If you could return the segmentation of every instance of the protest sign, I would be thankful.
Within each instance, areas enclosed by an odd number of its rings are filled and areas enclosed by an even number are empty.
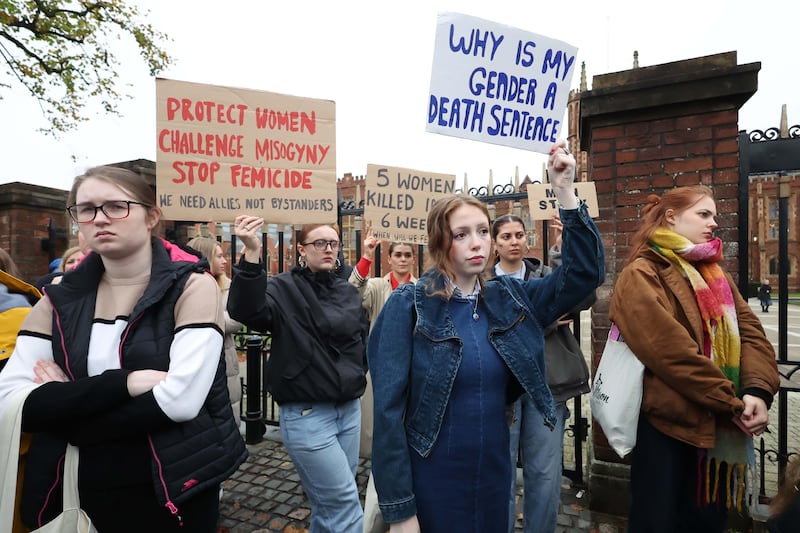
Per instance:
[[[269,223],[328,223],[337,221],[337,208],[335,134],[335,102],[266,92],[161,79],[157,79],[157,149],[156,182],[158,203],[167,220],[204,220],[233,221],[236,215],[244,213],[261,216]]]
[[[528,195],[530,216],[531,220],[546,220],[558,213],[558,202],[550,184],[535,184],[531,183],[526,185],[526,191]],[[594,218],[599,217],[599,210],[596,192],[595,182],[574,182],[576,196],[580,199],[585,201],[590,216]]]
[[[548,153],[551,144],[558,139],[564,126],[563,122],[572,76],[577,67],[576,60],[577,48],[561,41],[482,19],[457,13],[440,13],[438,17],[428,108],[426,131],[544,153]]]
[[[369,164],[367,170],[363,218],[372,229],[377,238],[382,240],[415,244],[427,244],[427,235],[426,222],[428,213],[437,199],[453,193],[455,189],[455,175],[433,173],[410,169]]]

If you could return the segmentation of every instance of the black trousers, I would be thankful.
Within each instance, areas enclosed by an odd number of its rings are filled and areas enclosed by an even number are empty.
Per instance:
[[[698,469],[697,448],[667,436],[657,430],[645,420],[645,416],[640,416],[639,421],[636,445],[632,453],[631,474],[631,507],[629,515],[628,533],[723,533],[727,520],[727,512],[723,505],[714,504],[698,507],[697,502]]]

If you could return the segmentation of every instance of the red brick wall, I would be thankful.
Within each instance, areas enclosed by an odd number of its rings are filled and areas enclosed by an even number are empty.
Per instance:
[[[593,130],[590,148],[589,173],[596,185],[600,215],[596,222],[602,234],[607,256],[607,277],[594,312],[592,339],[593,373],[596,368],[608,333],[608,306],[614,281],[625,265],[632,235],[638,230],[643,207],[649,194],[659,194],[678,186],[702,184],[712,187],[716,198],[719,228],[717,232],[725,244],[724,267],[736,277],[738,273],[737,246],[739,220],[737,194],[738,176],[737,111],[732,109],[717,112],[599,127]],[[595,439],[595,451],[598,458],[610,461],[618,460],[599,430]]]
[[[60,258],[66,248],[78,242],[74,237],[70,243],[71,227],[65,209],[67,191],[19,183],[0,184],[0,246],[8,252],[18,267],[25,281],[32,282],[49,271],[48,266],[52,257],[42,246],[50,238],[48,227],[51,223],[56,231],[56,237],[52,242],[53,247],[52,258]]]
[[[639,227],[642,210],[650,193],[660,194],[677,186],[704,184],[714,189],[718,213],[718,235],[724,242],[723,267],[738,279],[738,182],[739,176],[738,109],[755,91],[758,65],[737,65],[735,52],[595,77],[593,90],[581,94],[580,148],[587,153],[588,176],[596,185],[600,215],[596,221],[602,235],[606,253],[607,280],[598,290],[598,300],[592,310],[592,376],[595,371],[604,347],[610,325],[608,318],[610,299],[617,276],[625,266],[632,236]],[[594,458],[613,463],[622,462],[609,446],[598,425],[593,425]]]

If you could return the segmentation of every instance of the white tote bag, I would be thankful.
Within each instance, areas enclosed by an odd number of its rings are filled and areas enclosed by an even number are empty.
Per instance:
[[[606,344],[595,375],[590,396],[590,407],[593,418],[599,423],[610,445],[622,459],[635,447],[638,419],[641,405],[644,367],[622,338],[616,325],[612,324]]]
[[[0,506],[0,531],[11,531],[16,497],[16,486],[21,429],[22,409],[26,398],[32,387],[18,392],[10,398],[3,412],[0,422],[0,445],[5,445],[5,449],[0,456]],[[63,512],[53,520],[31,533],[97,533],[86,513],[80,508],[78,490],[78,465],[79,455],[78,448],[68,444],[65,459],[63,489]]]

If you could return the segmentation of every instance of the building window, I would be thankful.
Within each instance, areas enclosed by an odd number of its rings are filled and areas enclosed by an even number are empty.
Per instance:
[[[768,198],[767,240],[776,240],[779,238],[778,225],[779,216],[778,201],[776,198]]]
[[[779,263],[777,258],[773,257],[769,259],[769,275],[772,276],[776,276],[778,275]]]
[[[768,207],[769,211],[768,215],[770,222],[778,220],[778,215],[779,209],[778,200],[775,198],[768,198],[769,205]]]
[[[355,264],[356,235],[355,230],[355,216],[351,215],[341,217],[341,229],[340,227],[342,246],[342,252],[345,263],[349,265]],[[355,197],[345,197],[341,202],[355,202]]]

